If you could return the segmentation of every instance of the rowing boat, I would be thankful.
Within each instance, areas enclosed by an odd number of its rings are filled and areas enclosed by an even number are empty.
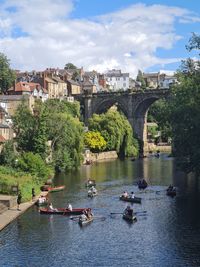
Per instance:
[[[146,189],[148,185],[146,181],[143,179],[144,180],[140,180],[137,184],[138,184],[138,188],[141,189]]]
[[[75,209],[70,210],[66,208],[56,208],[52,209],[48,208],[40,208],[40,210],[39,210],[41,214],[49,214],[66,215],[79,215],[83,214],[84,211],[88,211],[91,209],[87,208],[83,208]]]
[[[133,214],[134,215],[125,214],[125,212],[123,215],[123,219],[129,221],[129,222],[133,222],[137,220],[136,216]]]
[[[174,190],[167,190],[166,193],[167,195],[172,197],[176,196],[176,189],[172,189]]]
[[[48,188],[48,192],[56,192],[64,190],[65,186],[63,184],[63,186],[49,187]]]
[[[119,199],[123,201],[134,203],[141,203],[141,198],[139,197],[133,197],[135,198],[121,196],[120,197]]]
[[[88,192],[88,197],[94,198],[92,197],[97,196],[98,193],[96,192],[98,191],[94,192],[90,190]]]
[[[85,219],[87,220],[82,220],[80,216],[79,220],[79,224],[80,226],[84,226],[90,223],[94,220],[93,216],[90,216],[92,217]]]

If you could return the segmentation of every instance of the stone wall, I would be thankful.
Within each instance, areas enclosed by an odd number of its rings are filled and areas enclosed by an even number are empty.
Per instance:
[[[90,162],[94,162],[103,160],[112,159],[117,159],[118,157],[118,156],[116,151],[112,151],[97,153],[93,153],[88,150],[87,149],[84,155],[84,160],[83,164],[89,163]]]

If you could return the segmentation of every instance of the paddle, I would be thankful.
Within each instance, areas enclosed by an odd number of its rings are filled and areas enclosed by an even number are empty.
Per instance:
[[[147,213],[147,211],[137,211],[139,212],[134,212],[134,214],[140,214]],[[119,212],[121,213],[117,212],[113,212],[109,214],[112,214],[110,215],[115,214],[124,214],[124,212]]]

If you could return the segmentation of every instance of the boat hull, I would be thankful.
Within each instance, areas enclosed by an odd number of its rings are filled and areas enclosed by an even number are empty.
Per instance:
[[[176,196],[176,191],[172,190],[167,190],[166,194],[169,196],[174,197]]]
[[[79,220],[79,225],[82,226],[88,225],[88,224],[92,222],[94,218],[92,217],[86,220]]]
[[[137,219],[135,215],[131,216],[129,215],[123,214],[123,219],[127,221],[132,222],[136,221]]]
[[[50,187],[48,188],[48,192],[57,192],[61,191],[65,189],[65,186],[60,186],[56,187]]]
[[[42,208],[38,211],[40,211],[40,214],[45,214],[49,215],[53,214],[60,215],[79,215],[84,214],[82,213],[86,210],[87,211],[91,209],[87,208],[73,209],[72,210],[72,211],[68,209],[63,208],[59,208],[52,210],[48,208]]]
[[[120,200],[128,202],[141,204],[141,198],[137,197],[135,197],[133,198],[120,196],[119,200],[120,198]]]

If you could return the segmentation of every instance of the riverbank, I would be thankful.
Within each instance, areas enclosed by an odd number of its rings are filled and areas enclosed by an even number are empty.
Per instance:
[[[49,193],[47,192],[42,192],[37,196],[35,197],[33,201],[32,200],[28,202],[23,202],[25,203],[20,204],[20,210],[17,209],[17,206],[15,206],[9,209],[1,214],[0,215],[0,231],[6,227],[8,225],[22,214],[36,203],[36,202],[41,195],[45,196]]]

